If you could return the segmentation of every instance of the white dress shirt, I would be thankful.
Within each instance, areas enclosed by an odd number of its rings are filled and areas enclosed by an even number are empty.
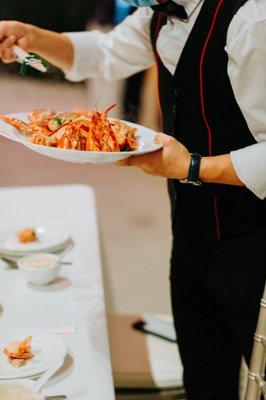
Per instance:
[[[230,23],[227,36],[227,43],[225,49],[228,55],[228,74],[236,100],[257,143],[253,145],[231,152],[231,158],[236,172],[241,181],[257,196],[261,199],[266,198],[266,0],[249,0],[239,10]],[[150,37],[150,25],[153,12],[150,8],[139,8],[133,15],[126,18],[123,22],[110,32],[106,34],[99,31],[67,33],[74,46],[74,63],[71,71],[65,72],[67,79],[74,81],[78,81],[88,78],[102,77],[107,80],[114,80],[126,78],[133,74],[150,67],[155,63]],[[200,11],[204,0],[176,0],[177,3],[184,5],[189,18],[188,22],[183,22],[176,18],[169,19],[167,24],[161,29],[157,42],[157,49],[161,59],[168,70],[173,74],[175,70],[183,49]]]

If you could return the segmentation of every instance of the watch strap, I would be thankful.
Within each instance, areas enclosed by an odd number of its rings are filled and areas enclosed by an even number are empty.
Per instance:
[[[190,184],[197,186],[201,186],[201,182],[199,178],[200,168],[201,159],[201,155],[197,153],[192,153],[191,156],[191,160],[189,169],[188,174],[188,178],[184,180],[180,180],[181,183],[185,183]]]

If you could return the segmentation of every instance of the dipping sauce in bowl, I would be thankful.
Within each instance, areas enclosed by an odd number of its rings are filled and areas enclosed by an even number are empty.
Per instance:
[[[24,381],[18,381],[8,382],[4,381],[3,383],[0,383],[0,399],[3,400],[43,400],[44,397],[40,394],[36,393],[34,390],[35,382],[31,381],[27,381],[23,382]]]
[[[46,285],[50,283],[58,276],[60,268],[60,257],[56,255],[47,253],[38,253],[32,255],[21,258],[18,262],[18,266],[21,271],[28,281],[29,282],[35,285]]]
[[[53,266],[54,266],[55,262],[54,256],[49,254],[43,254],[39,255],[26,257],[24,257],[24,261],[21,263],[23,267],[35,269],[49,268]]]

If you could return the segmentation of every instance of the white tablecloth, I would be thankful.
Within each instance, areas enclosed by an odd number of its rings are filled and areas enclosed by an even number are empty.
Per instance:
[[[48,328],[54,329],[69,326],[77,326],[77,333],[60,335],[67,344],[69,349],[69,354],[65,364],[59,374],[52,379],[46,389],[46,394],[66,394],[70,400],[105,400],[114,399],[114,394],[107,335],[104,296],[101,271],[101,263],[96,213],[93,190],[89,186],[75,185],[57,186],[25,188],[0,189],[0,228],[14,225],[25,226],[34,226],[47,223],[63,227],[71,233],[75,243],[75,247],[66,257],[66,261],[73,261],[72,265],[62,266],[60,276],[54,284],[41,288],[31,287],[26,284],[19,270],[7,268],[6,264],[0,260],[0,304],[2,308],[0,312],[0,330],[6,328]]]

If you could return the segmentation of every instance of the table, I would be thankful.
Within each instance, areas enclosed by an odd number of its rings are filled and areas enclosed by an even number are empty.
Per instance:
[[[59,394],[66,394],[69,400],[108,400],[114,399],[114,393],[107,335],[104,295],[102,280],[100,251],[94,195],[93,191],[89,186],[81,185],[65,185],[63,186],[53,186],[0,189],[0,228],[11,225],[32,226],[47,223],[63,227],[69,231],[75,242],[75,247],[66,257],[66,261],[71,261],[72,265],[62,266],[60,276],[55,282],[49,286],[37,288],[31,287],[25,282],[19,270],[9,268],[4,262],[0,261],[0,303],[2,307],[0,314],[0,329],[19,328],[47,328],[51,329],[63,328],[67,326],[77,326],[77,333],[60,335],[67,344],[69,349],[69,354],[62,369],[49,383],[45,390],[46,395]]]

